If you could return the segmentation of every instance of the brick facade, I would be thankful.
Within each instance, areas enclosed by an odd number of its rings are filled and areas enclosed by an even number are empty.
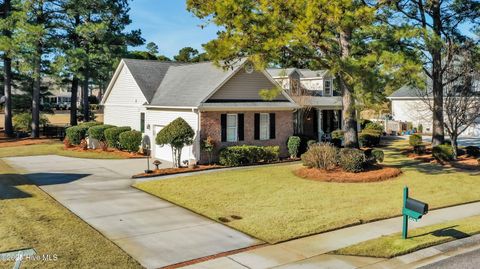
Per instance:
[[[280,146],[280,157],[288,157],[287,141],[289,136],[293,135],[293,111],[253,111],[243,112],[239,112],[201,112],[200,116],[201,126],[200,137],[203,142],[209,135],[216,143],[217,152],[214,155],[214,161],[218,161],[218,150],[226,146],[239,145]],[[221,142],[221,114],[225,114],[228,113],[244,113],[244,141],[232,142]],[[265,140],[254,140],[254,113],[275,113],[275,139]],[[200,162],[203,163],[209,161],[206,153],[202,151],[201,154]]]

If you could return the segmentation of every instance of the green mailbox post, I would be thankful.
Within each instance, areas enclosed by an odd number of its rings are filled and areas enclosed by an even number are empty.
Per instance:
[[[413,199],[409,197],[408,187],[405,185],[403,192],[403,206],[402,211],[403,219],[403,223],[402,238],[405,239],[407,238],[408,228],[408,220],[411,219],[417,221],[422,218],[422,216],[428,213],[428,204],[425,203],[418,200]]]

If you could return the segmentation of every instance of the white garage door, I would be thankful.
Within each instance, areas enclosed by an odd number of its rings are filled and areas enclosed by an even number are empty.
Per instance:
[[[172,150],[170,146],[168,145],[161,146],[157,145],[155,145],[155,149],[154,154],[155,158],[172,162]],[[186,160],[193,158],[193,155],[191,154],[192,150],[192,146],[187,146],[189,147],[184,147],[182,151],[181,161]],[[164,126],[162,125],[154,125],[153,132],[153,140],[154,140],[157,134]]]

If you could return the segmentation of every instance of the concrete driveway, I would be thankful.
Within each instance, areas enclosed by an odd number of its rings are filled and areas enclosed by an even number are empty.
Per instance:
[[[131,187],[133,181],[130,176],[145,169],[146,163],[145,159],[115,160],[103,160],[81,159],[51,155],[47,156],[37,156],[4,158],[7,162],[26,174],[33,182],[66,207],[119,246],[147,268],[157,268],[224,252],[255,245],[261,242],[244,234],[165,201]]]

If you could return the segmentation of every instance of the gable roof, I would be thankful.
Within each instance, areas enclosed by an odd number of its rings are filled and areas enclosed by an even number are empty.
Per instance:
[[[140,89],[143,93],[148,102],[150,103],[155,93],[170,67],[183,65],[186,63],[170,62],[164,62],[153,60],[122,59],[123,61],[130,71]]]
[[[266,70],[269,75],[274,78],[285,78],[289,76],[295,71],[296,71],[296,68],[268,68]]]
[[[171,106],[194,107],[198,107],[202,101],[203,101],[239,70],[246,60],[242,60],[231,68],[225,70],[216,66],[211,62],[205,62],[179,66],[174,66],[170,67],[164,79],[160,84],[151,102],[151,106]]]
[[[274,78],[285,78],[289,76],[294,72],[295,72],[299,73],[302,79],[325,77],[328,73],[328,70],[312,70],[308,69],[286,68],[269,68],[265,70]]]

